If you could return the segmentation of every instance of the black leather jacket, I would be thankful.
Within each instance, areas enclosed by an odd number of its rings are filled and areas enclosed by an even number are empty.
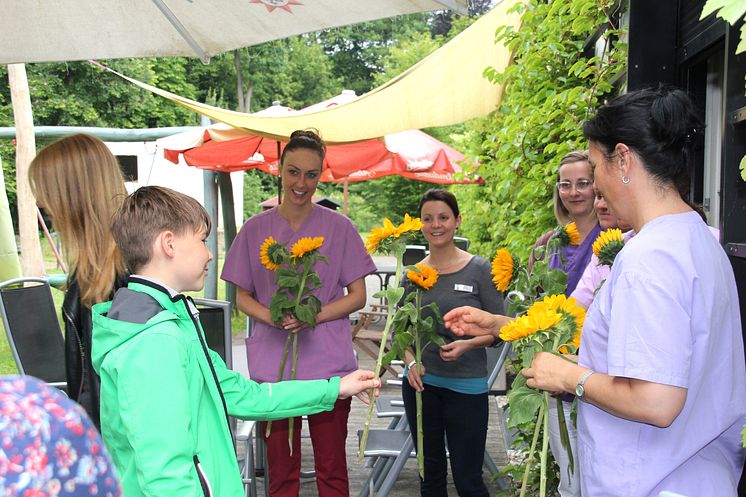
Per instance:
[[[80,289],[75,276],[71,274],[62,307],[62,313],[65,331],[65,352],[67,387],[69,397],[81,405],[86,411],[96,426],[100,430],[99,398],[100,380],[92,367],[90,353],[92,338],[92,321],[90,308],[83,306],[80,301]],[[127,276],[119,276],[116,281],[114,290],[126,285]]]

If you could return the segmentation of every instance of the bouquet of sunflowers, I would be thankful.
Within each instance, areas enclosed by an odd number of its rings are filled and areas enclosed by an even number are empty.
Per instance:
[[[327,258],[318,253],[324,242],[324,237],[304,237],[295,242],[289,250],[270,236],[263,243],[260,249],[261,263],[269,270],[274,272],[278,290],[274,295],[269,307],[272,320],[279,328],[282,320],[287,314],[291,314],[314,329],[316,325],[316,318],[321,309],[321,302],[312,292],[321,286],[320,278],[313,268],[318,261],[328,262]],[[279,369],[277,382],[283,380],[284,368],[292,345],[291,379],[295,379],[298,355],[298,333],[288,333]],[[293,417],[289,421],[289,443],[292,454]],[[267,425],[267,437],[271,430],[271,420]]]
[[[437,325],[442,322],[440,310],[434,301],[426,306],[422,306],[422,294],[432,288],[437,282],[439,275],[436,269],[424,264],[415,264],[415,266],[407,271],[407,278],[414,286],[414,291],[409,293],[405,299],[403,304],[396,312],[393,319],[394,337],[392,346],[383,359],[383,364],[387,364],[396,358],[403,358],[406,350],[414,344],[416,367],[422,374],[422,350],[431,343],[441,346],[445,344],[444,340],[436,332]],[[417,457],[420,476],[424,479],[424,465],[422,415],[422,393],[416,390],[417,448]],[[423,317],[423,310],[430,308],[432,316]]]
[[[376,377],[384,364],[384,356],[385,348],[399,302],[404,294],[404,289],[399,286],[403,269],[403,256],[408,241],[412,239],[421,228],[422,224],[419,218],[413,218],[406,213],[403,222],[395,226],[388,218],[384,219],[383,226],[377,226],[372,229],[366,241],[366,246],[368,254],[377,253],[384,255],[393,255],[396,259],[396,269],[393,283],[383,290],[373,295],[374,298],[385,298],[387,303],[387,315],[385,323],[375,369]],[[360,446],[359,456],[360,462],[363,459],[373,412],[374,405],[372,401],[369,405]],[[373,391],[370,398],[373,399]]]
[[[535,355],[542,351],[557,354],[573,354],[577,351],[580,341],[580,336],[585,318],[585,310],[575,302],[574,298],[568,298],[563,294],[547,296],[533,303],[525,313],[500,329],[500,338],[512,343],[523,368],[529,367]],[[521,497],[525,495],[528,477],[539,434],[543,435],[540,456],[540,496],[546,495],[546,476],[549,420],[547,412],[549,403],[549,393],[529,388],[523,375],[519,374],[515,378],[508,396],[510,408],[509,426],[513,427],[537,419],[521,490]],[[562,406],[558,404],[559,425],[562,444],[568,452],[571,469],[573,465],[573,457],[570,447]]]
[[[562,257],[561,247],[569,244],[578,245],[580,237],[574,222],[556,228],[545,246],[534,249],[537,259],[531,270],[519,262],[506,249],[498,249],[492,263],[493,281],[499,291],[506,293],[508,304],[508,315],[517,317],[500,329],[500,338],[512,344],[522,368],[529,367],[536,353],[543,351],[558,354],[575,354],[580,342],[580,335],[585,317],[585,310],[576,303],[574,299],[565,297],[567,275],[562,271],[549,267],[548,256],[557,254]],[[543,433],[542,445],[540,453],[540,495],[545,496],[548,440],[548,410],[549,395],[527,387],[525,376],[518,374],[508,395],[510,410],[509,426],[513,427],[536,420],[534,432],[522,483],[521,496],[525,495],[528,480],[539,435]],[[572,469],[573,458],[562,408],[557,398],[560,433],[563,447],[567,450]]]

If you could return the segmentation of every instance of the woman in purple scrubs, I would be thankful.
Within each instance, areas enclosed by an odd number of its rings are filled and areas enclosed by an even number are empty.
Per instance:
[[[676,186],[687,175],[691,144],[701,127],[688,97],[680,90],[663,87],[632,92],[612,100],[584,125],[597,186],[615,215],[630,223],[637,233],[617,256],[609,277],[591,305],[584,325],[578,365],[548,353],[538,354],[530,367],[523,371],[530,387],[556,392],[576,393],[581,400],[578,418],[579,461],[583,496],[657,496],[663,490],[685,495],[735,497],[744,459],[740,433],[746,414],[746,375],[738,298],[732,269],[724,252],[699,215],[680,196]]]
[[[246,341],[249,371],[252,379],[259,382],[276,382],[287,333],[299,333],[297,379],[323,379],[347,374],[357,369],[357,362],[353,351],[349,315],[366,304],[365,276],[377,270],[366,251],[362,239],[348,218],[330,209],[314,204],[312,198],[321,176],[325,147],[318,135],[309,131],[295,131],[282,153],[280,168],[283,196],[279,206],[258,214],[247,220],[228,252],[221,277],[237,286],[238,307],[254,320],[254,331]],[[263,266],[260,259],[260,246],[269,235],[286,247],[304,237],[325,237],[320,252],[329,262],[318,262],[314,268],[323,284],[315,293],[322,305],[314,331],[293,316],[287,316],[279,325],[270,319],[269,305],[277,287],[274,273]],[[337,401],[334,410],[307,417],[313,446],[317,486],[320,497],[348,497],[349,490],[345,448],[350,399]],[[300,433],[301,419],[296,418],[292,454],[288,447],[288,421],[273,422],[270,436],[266,439],[269,463],[270,493],[271,497],[297,497],[299,490],[300,466]],[[283,377],[289,380],[291,362],[287,360]]]

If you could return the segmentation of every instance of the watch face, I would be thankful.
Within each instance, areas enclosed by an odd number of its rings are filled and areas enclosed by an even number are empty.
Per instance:
[[[582,385],[578,385],[576,386],[576,390],[575,392],[577,397],[582,397],[584,393],[584,386]]]

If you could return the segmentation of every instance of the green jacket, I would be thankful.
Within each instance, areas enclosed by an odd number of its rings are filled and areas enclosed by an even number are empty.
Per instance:
[[[340,379],[308,381],[288,381],[275,384],[257,384],[228,369],[218,354],[206,348],[201,328],[191,314],[185,296],[178,294],[170,297],[166,289],[146,280],[132,277],[127,288],[119,290],[112,301],[93,306],[92,364],[101,377],[101,425],[103,437],[118,470],[125,496],[189,497],[194,496],[241,497],[244,493],[226,414],[244,419],[280,419],[331,410],[338,396]],[[112,314],[128,320],[109,318],[110,309]]]

